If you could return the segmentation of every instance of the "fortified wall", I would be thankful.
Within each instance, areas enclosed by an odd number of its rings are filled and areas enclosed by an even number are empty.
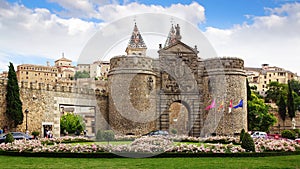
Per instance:
[[[95,91],[91,89],[61,86],[57,85],[58,86],[45,85],[42,83],[37,84],[35,83],[30,83],[22,82],[19,84],[20,90],[20,97],[23,104],[22,107],[23,107],[24,119],[23,124],[17,127],[16,131],[20,131],[25,132],[26,126],[26,118],[25,109],[28,109],[27,121],[29,134],[33,131],[39,131],[42,137],[44,134],[44,126],[51,126],[54,137],[60,137],[60,117],[63,113],[61,109],[62,105],[67,105],[71,106],[73,105],[95,107],[95,116],[97,123],[96,124],[96,128],[100,128],[107,129],[106,121],[104,117],[100,112],[101,111],[105,112],[107,103],[107,97],[100,93],[100,91]],[[1,107],[0,112],[0,121],[1,127],[8,126],[7,120],[5,115],[6,109],[6,89],[7,79],[1,79],[0,84],[1,98],[0,103]]]

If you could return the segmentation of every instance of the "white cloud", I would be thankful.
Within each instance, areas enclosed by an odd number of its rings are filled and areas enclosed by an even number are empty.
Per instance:
[[[136,15],[144,13],[161,13],[185,19],[195,24],[205,21],[204,10],[202,6],[195,2],[188,5],[175,4],[168,7],[164,7],[157,5],[152,5],[148,6],[143,4],[131,3],[127,1],[123,1],[123,5],[119,5],[119,2],[112,0],[81,0],[77,1],[69,0],[49,0],[49,2],[57,3],[65,9],[62,13],[53,13],[47,9],[41,8],[30,9],[19,3],[9,3],[5,1],[0,1],[0,32],[1,36],[0,43],[0,62],[4,63],[8,61],[3,59],[8,55],[15,57],[28,56],[36,56],[53,59],[57,59],[61,57],[61,53],[64,52],[66,57],[75,61],[78,57],[86,42],[104,25],[115,20],[122,18],[129,15]],[[81,18],[97,18],[104,21],[100,23],[96,23],[91,21],[87,21]]]
[[[183,19],[184,19],[196,25],[205,21],[204,7],[203,7],[196,2],[194,2],[188,5],[177,4],[174,4],[169,7],[163,7],[159,5],[152,5],[148,6],[143,4],[135,3],[131,3],[124,5],[110,5],[100,6],[98,9],[98,13],[96,17],[95,15],[96,18],[101,19],[107,22],[109,22],[121,18],[119,17],[124,17],[134,15],[146,13],[157,13],[166,14],[177,17]]]
[[[42,8],[30,9],[18,4],[11,4],[1,1],[0,8],[0,30],[1,38],[0,42],[1,62],[6,56],[2,53],[13,54],[16,56],[38,56],[47,58],[58,59],[63,51],[69,59],[73,59],[75,62],[82,48],[90,37],[99,29],[99,25],[92,22],[88,22],[77,18],[63,19],[52,13],[47,9]]]
[[[291,70],[291,71],[300,73],[299,62],[300,64],[300,36],[299,32],[300,28],[300,3],[294,3],[290,4],[286,4],[279,8],[265,9],[269,11],[269,15],[265,16],[257,16],[253,17],[253,24],[246,24],[235,25],[233,28],[225,30],[209,27],[206,29],[205,34],[215,48],[219,55],[224,56],[235,56],[243,58],[246,66],[253,66],[258,67],[264,63],[268,63],[272,65],[279,66]]]

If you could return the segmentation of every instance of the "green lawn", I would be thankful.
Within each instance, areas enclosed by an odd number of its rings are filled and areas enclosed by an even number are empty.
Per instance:
[[[294,155],[292,156],[262,157],[254,157],[250,158],[246,157],[238,158],[221,158],[217,157],[213,158],[145,158],[141,159],[123,158],[115,158],[111,159],[99,158],[49,158],[27,157],[0,156],[0,161],[1,169],[14,168],[40,168],[44,169],[51,168],[91,168],[103,168],[107,169],[112,168],[124,169],[133,168],[147,168],[151,169],[160,168],[167,168],[165,169],[174,168],[186,168],[190,169],[195,168],[215,169],[226,168],[232,169],[233,168],[262,168],[266,169],[268,168],[273,169],[275,168],[296,169],[300,168],[300,155]]]

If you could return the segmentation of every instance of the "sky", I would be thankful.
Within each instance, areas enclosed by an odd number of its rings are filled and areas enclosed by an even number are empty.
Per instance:
[[[139,16],[146,13],[167,14],[175,17],[174,22],[179,22],[177,18],[184,20],[197,28],[207,39],[220,57],[226,56],[243,58],[246,67],[258,67],[266,63],[270,65],[284,68],[300,75],[300,0],[179,0],[156,1],[144,0],[62,0],[0,0],[0,71],[6,71],[10,61],[16,65],[23,64],[35,64],[46,65],[47,60],[53,65],[55,60],[61,58],[63,53],[66,58],[71,59],[77,64],[85,47],[93,37],[108,25],[125,17],[135,18],[144,40],[147,41],[147,35],[143,36],[143,30],[148,30],[146,26],[156,27],[161,26],[152,24],[145,25]],[[120,37],[125,42],[132,32],[128,31],[128,36]],[[133,21],[131,25],[123,25],[132,31]],[[191,33],[182,38],[188,39]],[[126,45],[123,50],[119,52],[124,53]],[[101,48],[99,42],[99,51]]]

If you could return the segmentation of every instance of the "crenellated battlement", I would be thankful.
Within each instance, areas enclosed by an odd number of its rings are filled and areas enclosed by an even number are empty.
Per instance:
[[[70,86],[62,85],[56,84],[58,85],[53,86],[50,84],[39,83],[31,82],[29,83],[25,81],[23,81],[19,83],[20,90],[25,89],[35,90],[48,91],[58,92],[69,93],[83,94],[90,95],[95,95],[96,93],[96,91],[94,89],[90,88],[79,87],[75,86]],[[0,79],[0,85],[2,86],[6,86],[7,84],[7,79]]]

